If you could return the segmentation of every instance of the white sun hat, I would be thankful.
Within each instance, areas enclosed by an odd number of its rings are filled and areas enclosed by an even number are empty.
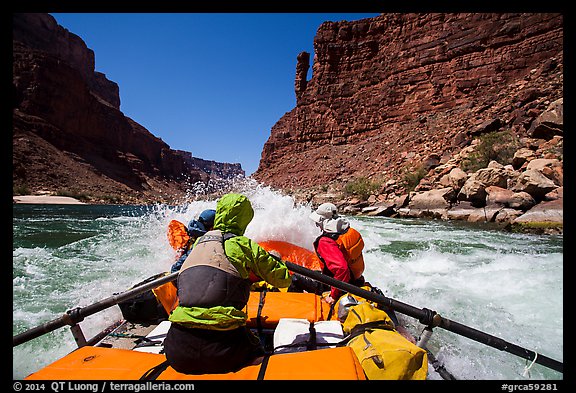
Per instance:
[[[334,204],[330,203],[323,203],[313,212],[309,216],[315,223],[319,224],[323,222],[324,220],[329,219],[337,218],[339,217],[337,213],[337,208]]]

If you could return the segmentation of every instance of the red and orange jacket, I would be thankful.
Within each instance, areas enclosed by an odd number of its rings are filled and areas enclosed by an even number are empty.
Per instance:
[[[349,228],[344,234],[332,234],[324,233],[314,241],[314,247],[318,256],[324,265],[323,273],[328,275],[338,280],[348,283],[362,276],[364,269],[364,262],[362,254],[364,243],[360,233],[352,228]],[[340,297],[341,292],[338,288],[331,287],[331,297],[336,300]]]

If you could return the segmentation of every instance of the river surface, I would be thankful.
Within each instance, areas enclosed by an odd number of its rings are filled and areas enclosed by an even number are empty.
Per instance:
[[[351,224],[362,233],[365,243],[366,280],[383,291],[386,296],[415,307],[434,310],[444,317],[503,339],[563,362],[563,236],[514,234],[478,225],[418,219],[397,219],[378,217],[349,217]],[[88,305],[122,291],[157,273],[169,270],[175,256],[166,237],[167,224],[174,218],[186,223],[207,208],[215,208],[216,200],[203,200],[180,206],[13,205],[13,335],[61,316],[67,310]],[[445,368],[460,380],[563,380],[563,374],[526,360],[436,327],[428,347]],[[274,239],[286,241],[310,249],[319,231],[310,220],[311,206],[296,204],[293,199],[263,187],[251,187],[241,191],[251,199],[255,215],[245,234],[257,241]],[[73,350],[75,343],[68,328],[63,328],[13,348],[13,379],[21,379]],[[87,339],[121,317],[120,309],[115,306],[80,323]],[[399,314],[400,319],[414,336],[419,337],[424,327],[413,318]],[[441,379],[430,366],[429,379]]]

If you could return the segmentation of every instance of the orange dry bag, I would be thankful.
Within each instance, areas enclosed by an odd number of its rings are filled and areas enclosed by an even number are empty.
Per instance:
[[[178,306],[179,302],[177,295],[177,288],[174,282],[168,282],[156,288],[152,289],[152,291],[155,296],[157,300],[161,304],[168,315]],[[168,275],[170,273],[164,273],[164,275]]]

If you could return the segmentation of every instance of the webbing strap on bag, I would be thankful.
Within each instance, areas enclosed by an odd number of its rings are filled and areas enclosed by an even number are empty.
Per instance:
[[[261,364],[257,378],[257,380],[263,380],[264,378],[268,363],[270,356],[270,354],[265,354]]]
[[[260,335],[263,329],[261,318],[263,308],[265,303],[265,299],[267,290],[265,289],[259,293],[259,301],[256,320],[258,334],[259,333]]]
[[[377,329],[395,331],[395,328],[391,326],[384,321],[373,321],[362,324],[358,324],[351,329],[350,334],[343,339],[343,340],[336,344],[338,346],[343,346],[345,345],[354,338],[362,334],[367,331]]]
[[[310,322],[309,329],[309,339],[307,343],[307,350],[315,350],[317,349],[316,330],[314,324],[314,322]]]
[[[140,380],[156,380],[169,366],[168,360],[166,360],[161,363],[155,366],[144,373],[139,379]]]

